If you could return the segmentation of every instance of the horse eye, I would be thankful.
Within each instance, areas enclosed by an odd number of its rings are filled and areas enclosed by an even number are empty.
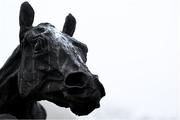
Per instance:
[[[34,54],[40,54],[43,50],[43,48],[42,41],[43,43],[42,39],[37,39],[34,45]]]
[[[34,47],[34,54],[37,54],[42,50],[41,45],[39,42],[37,42]]]

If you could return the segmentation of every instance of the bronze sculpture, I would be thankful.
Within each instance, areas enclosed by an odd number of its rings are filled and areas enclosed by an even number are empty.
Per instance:
[[[37,101],[43,100],[47,100],[52,102],[59,106],[64,107],[69,107],[74,114],[79,115],[86,115],[93,111],[94,109],[100,107],[99,103],[101,98],[105,95],[105,91],[103,85],[99,81],[98,76],[91,73],[86,65],[86,57],[88,50],[86,45],[78,41],[72,37],[75,30],[76,22],[75,18],[70,14],[66,17],[66,20],[62,32],[58,31],[54,26],[49,23],[42,23],[34,27],[32,25],[34,18],[34,10],[28,2],[24,2],[21,6],[19,20],[20,28],[20,32],[19,36],[20,40],[20,45],[15,49],[13,53],[7,61],[0,71],[0,119],[46,119],[46,112],[44,109]]]

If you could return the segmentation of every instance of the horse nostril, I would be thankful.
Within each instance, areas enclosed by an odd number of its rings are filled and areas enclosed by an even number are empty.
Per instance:
[[[78,87],[79,88],[83,88],[85,84],[86,78],[87,80],[87,75],[85,73],[79,72],[75,72],[77,73],[72,73],[67,76],[65,80],[65,85],[69,87],[74,88]]]

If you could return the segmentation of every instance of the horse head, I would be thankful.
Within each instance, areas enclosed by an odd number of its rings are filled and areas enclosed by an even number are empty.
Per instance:
[[[52,25],[48,23],[42,23],[36,26],[32,26],[34,18],[34,10],[28,2],[24,2],[21,6],[19,19],[20,27],[20,40],[21,62],[19,67],[18,76],[18,88],[20,95],[24,98],[29,97],[27,98],[38,100],[47,100],[54,103],[59,106],[64,107],[69,107],[74,114],[81,115],[87,115],[96,108],[100,106],[99,104],[100,100],[105,95],[104,86],[100,83],[97,75],[92,74],[86,65],[87,55],[88,49],[86,45],[78,41],[72,37],[75,30],[76,24],[76,20],[70,13],[66,18],[64,26],[62,32],[58,30]]]

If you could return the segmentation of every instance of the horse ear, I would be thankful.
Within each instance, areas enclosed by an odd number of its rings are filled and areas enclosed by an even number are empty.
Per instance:
[[[25,3],[22,3],[20,10],[19,18],[20,32],[20,36],[19,34],[20,39],[20,43],[21,42],[24,36],[25,32],[31,28],[34,20],[34,11],[32,7],[28,2],[23,2]]]
[[[70,14],[66,17],[64,25],[63,30],[62,32],[67,34],[72,37],[76,27],[76,21],[75,17],[71,14]]]

